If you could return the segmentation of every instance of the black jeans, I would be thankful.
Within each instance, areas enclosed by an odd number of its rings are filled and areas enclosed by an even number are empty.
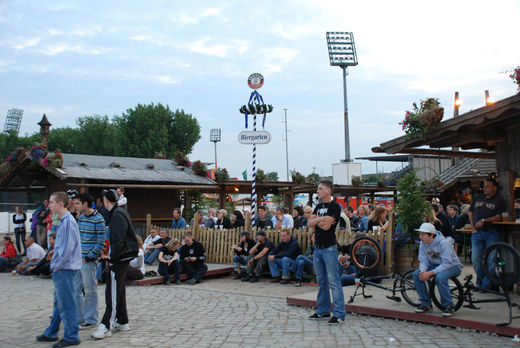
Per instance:
[[[128,318],[126,302],[126,295],[125,282],[127,277],[127,273],[129,265],[129,261],[122,261],[118,262],[114,262],[109,268],[109,275],[106,280],[105,296],[106,304],[106,309],[103,317],[101,323],[105,325],[110,331],[113,327],[115,320],[122,325],[128,323]]]
[[[168,263],[160,262],[158,268],[158,273],[163,276],[164,281],[166,282],[170,279],[170,275],[173,273],[175,276],[175,280],[180,280],[180,264],[178,260],[174,260],[168,267]]]
[[[191,262],[186,262],[185,260],[181,260],[181,266],[184,273],[187,273],[189,277],[195,279],[196,281],[200,281],[207,270],[207,266],[203,263],[199,264]]]
[[[140,280],[144,277],[140,269],[135,267],[129,266],[128,268],[127,275],[127,279],[130,280]]]
[[[24,251],[25,252],[26,251],[25,240],[26,232],[25,228],[21,227],[23,228],[16,228],[14,229],[16,244],[17,251],[20,253],[22,253],[21,245],[23,245]]]

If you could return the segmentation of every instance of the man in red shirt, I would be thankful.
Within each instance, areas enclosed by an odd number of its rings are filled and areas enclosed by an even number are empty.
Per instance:
[[[1,254],[0,255],[0,272],[4,271],[8,268],[10,259],[14,259],[16,257],[17,253],[17,252],[9,236],[4,236],[3,238],[3,242],[4,248]]]

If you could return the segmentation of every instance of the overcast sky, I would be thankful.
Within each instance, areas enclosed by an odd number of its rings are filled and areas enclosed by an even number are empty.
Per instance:
[[[453,92],[459,91],[463,102],[461,113],[483,106],[485,88],[498,100],[513,95],[517,90],[505,72],[520,63],[520,1],[283,1],[17,1],[0,2],[0,121],[2,130],[8,108],[24,109],[21,134],[38,131],[36,124],[45,112],[54,127],[75,126],[75,119],[85,115],[118,115],[140,103],[161,103],[193,113],[201,125],[201,139],[195,146],[190,160],[214,161],[214,150],[209,138],[210,128],[222,128],[223,140],[218,145],[219,166],[228,168],[232,176],[240,176],[245,168],[251,176],[251,146],[238,144],[237,134],[244,129],[244,118],[237,109],[247,102],[251,90],[247,87],[247,77],[255,71],[263,74],[266,82],[260,90],[265,102],[275,106],[265,124],[272,136],[271,144],[257,146],[257,166],[267,171],[277,171],[285,179],[285,144],[282,139],[284,108],[288,109],[289,167],[304,173],[331,174],[331,164],[344,159],[342,79],[341,68],[329,66],[325,32],[330,31],[353,31],[355,38],[359,65],[351,69],[348,79],[351,157],[370,156],[372,147],[402,134],[399,122],[412,102],[431,97],[439,98],[445,109],[445,118],[453,115]],[[375,172],[375,163],[363,161],[363,173]],[[401,165],[379,162],[379,169],[387,171]]]

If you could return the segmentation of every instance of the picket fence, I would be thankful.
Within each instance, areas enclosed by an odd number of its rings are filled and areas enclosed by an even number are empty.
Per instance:
[[[206,259],[208,263],[231,264],[234,253],[231,245],[239,245],[240,241],[240,233],[245,230],[250,231],[253,239],[258,229],[254,228],[243,227],[231,229],[211,229],[195,224],[195,226],[182,229],[174,229],[166,228],[170,238],[174,238],[182,241],[183,237],[186,232],[191,232],[195,240],[199,241],[204,247],[206,251]],[[389,227],[386,233],[377,231],[368,231],[366,235],[376,240],[381,247],[384,257],[381,266],[381,271],[387,273],[391,272],[392,251],[393,215],[391,215]],[[292,229],[292,235],[297,239],[303,254],[310,242],[310,238],[313,228],[306,228]],[[337,232],[337,240],[339,245],[347,245],[351,243],[355,233],[342,230]],[[267,238],[276,245],[280,242],[281,236],[281,232],[270,229],[265,230]],[[148,234],[151,228],[162,228],[148,222],[146,233]]]

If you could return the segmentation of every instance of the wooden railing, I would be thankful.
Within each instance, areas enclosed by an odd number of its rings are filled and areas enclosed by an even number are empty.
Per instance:
[[[183,237],[186,232],[191,232],[195,240],[203,244],[207,255],[207,262],[212,263],[231,264],[234,253],[231,245],[239,245],[240,233],[245,230],[251,231],[251,238],[255,238],[257,228],[251,228],[243,227],[232,229],[210,229],[195,223],[195,226],[182,229],[166,229],[170,237],[182,241]],[[369,231],[366,235],[378,241],[383,253],[384,257],[381,263],[381,271],[385,273],[391,273],[391,264],[393,257],[392,239],[393,229],[393,213],[390,217],[389,227],[386,232],[373,231]],[[306,249],[310,241],[310,238],[313,228],[292,229],[292,235],[297,239],[303,253]],[[354,233],[343,230],[337,232],[337,240],[339,245],[348,245],[353,241]],[[270,229],[265,230],[267,238],[276,245],[280,242],[281,236],[281,232]],[[146,231],[147,235],[151,228],[161,228],[152,224],[149,216]]]

